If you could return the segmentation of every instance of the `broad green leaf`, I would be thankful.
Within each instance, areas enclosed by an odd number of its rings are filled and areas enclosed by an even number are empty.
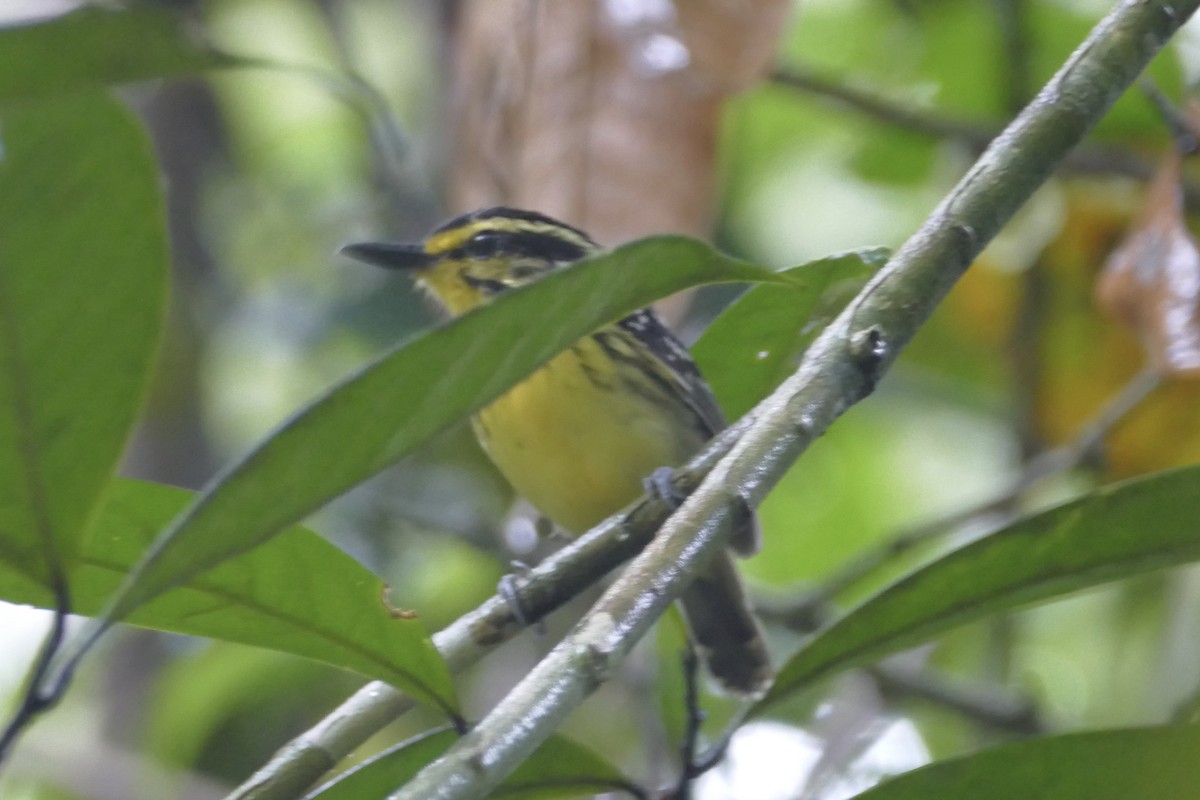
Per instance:
[[[530,286],[501,295],[487,305],[413,339],[341,383],[290,420],[215,481],[164,531],[96,627],[79,639],[85,649],[105,625],[122,618],[154,596],[264,542],[343,491],[390,464],[458,420],[487,404],[538,366],[592,330],[668,294],[703,283],[783,279],[766,270],[728,258],[697,240],[667,236],[640,240],[551,275]]]
[[[591,797],[598,793],[619,792],[631,784],[617,768],[590,749],[575,741],[560,735],[554,735],[549,738],[527,759],[510,774],[491,795],[496,798],[519,798],[523,800],[557,800],[561,798]]]
[[[558,800],[562,798],[590,797],[603,792],[619,792],[632,784],[616,768],[588,748],[563,736],[555,735],[548,739],[492,792],[488,797],[528,800]],[[389,749],[329,782],[308,795],[305,800],[356,800],[360,798],[383,797],[410,780],[427,764],[443,754],[458,739],[452,730],[425,734]]]
[[[730,420],[742,416],[792,372],[799,357],[820,331],[855,295],[869,277],[886,262],[888,251],[883,248],[869,248],[823,258],[779,273],[789,279],[787,283],[764,284],[751,288],[717,318],[691,349],[701,371],[712,386],[720,404]]]
[[[677,605],[671,605],[655,625],[655,646],[657,661],[655,680],[655,690],[659,715],[669,747],[676,750],[684,740],[688,719],[688,711],[685,701],[687,689],[683,666],[688,644],[688,633],[683,616]]]
[[[442,729],[425,733],[388,749],[329,781],[305,796],[304,800],[359,800],[363,798],[382,798],[410,780],[426,765],[441,756],[459,738],[453,730]]]
[[[419,620],[396,615],[386,602],[386,585],[357,561],[310,530],[294,526],[261,547],[227,562],[162,595],[138,610],[128,621],[144,627],[264,647],[317,660],[393,684],[438,707],[451,710],[456,706],[453,684],[447,668]],[[105,496],[75,570],[70,574],[75,612],[96,616],[143,554],[157,533],[194,497],[194,493],[159,484],[117,478]],[[0,553],[0,600],[52,608],[53,597],[48,587]]]
[[[873,596],[809,640],[781,669],[774,687],[753,709],[756,714],[777,700],[833,672],[866,663],[931,638],[961,624],[1121,578],[1200,559],[1200,466],[1160,473],[1103,488],[1078,500],[1024,519],[932,561]]]
[[[0,102],[42,95],[66,93],[133,81],[190,74],[234,62],[197,39],[197,26],[187,24],[183,16],[160,7],[145,5],[121,10],[89,6],[58,17],[0,28]]]
[[[0,555],[43,583],[56,573],[70,574],[89,518],[116,465],[140,403],[157,346],[165,308],[168,257],[158,175],[146,135],[130,113],[109,96],[77,94],[69,98],[28,102],[0,112],[0,341]]]
[[[1067,734],[1007,744],[967,756],[937,762],[895,778],[856,796],[854,800],[928,800],[932,798],[969,798],[973,800],[1010,800],[1014,798],[1052,798],[1056,800],[1130,800],[1137,797],[1158,800],[1190,800],[1200,796],[1200,770],[1195,769],[1196,755],[1200,750],[1200,728],[1193,726],[1169,726]]]

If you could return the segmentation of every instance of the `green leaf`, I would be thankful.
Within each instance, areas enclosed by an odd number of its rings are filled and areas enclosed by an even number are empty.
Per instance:
[[[752,711],[758,713],[785,696],[833,672],[866,663],[911,646],[964,623],[1113,580],[1200,559],[1200,467],[1188,467],[1101,488],[1084,498],[1027,518],[951,552],[922,567],[865,601],[806,643],[781,669],[775,684]]]
[[[393,791],[413,778],[422,768],[442,755],[459,738],[453,730],[443,729],[425,733],[388,749],[340,775],[306,795],[304,800],[359,800],[372,797],[386,797]]]
[[[456,708],[452,677],[420,621],[395,615],[385,602],[386,584],[355,560],[310,530],[293,526],[259,548],[227,562],[162,595],[138,610],[128,622],[149,628],[264,647],[317,660],[393,684],[444,710]],[[190,502],[194,493],[164,485],[117,478],[106,495],[80,557],[80,564],[70,575],[75,612],[86,615],[98,614],[163,526]],[[0,553],[0,600],[46,607],[54,605],[51,590]]]
[[[392,463],[456,421],[486,405],[551,357],[594,329],[673,292],[704,283],[780,279],[772,272],[728,258],[697,240],[668,236],[641,240],[577,264],[525,288],[500,295],[493,302],[418,337],[363,369],[300,412],[206,489],[189,508],[167,528],[103,616],[100,627],[85,631],[72,658],[88,647],[105,625],[120,619],[150,598],[258,545],[345,490]]]
[[[71,573],[86,525],[117,463],[146,387],[164,317],[168,257],[157,171],[146,135],[131,114],[113,99],[95,94],[27,103],[0,112],[0,348],[0,555],[45,584],[55,575]]]
[[[678,750],[686,734],[688,719],[688,710],[685,702],[687,690],[683,664],[688,645],[688,631],[682,614],[677,605],[672,604],[655,625],[655,646],[657,661],[655,688],[659,718],[664,729],[668,746],[673,750]]]
[[[732,420],[741,417],[792,372],[799,357],[820,331],[855,295],[869,277],[885,263],[889,254],[885,248],[867,248],[823,258],[779,273],[787,282],[755,286],[746,292],[714,321],[692,348],[693,356],[711,386],[727,416]]]
[[[64,93],[145,79],[185,75],[232,63],[234,59],[219,53],[196,38],[197,27],[186,25],[183,16],[158,7],[143,5],[135,8],[119,10],[90,6],[48,20],[0,28],[0,103],[18,98]]]
[[[488,797],[528,800],[558,800],[562,798],[589,797],[602,792],[620,791],[632,785],[615,767],[586,747],[563,736],[555,735],[548,739],[492,792]],[[424,734],[387,750],[338,777],[306,796],[305,800],[356,800],[369,797],[383,797],[409,781],[426,765],[443,754],[458,739],[453,731],[443,730]]]
[[[561,735],[553,735],[511,773],[491,795],[496,798],[520,798],[524,800],[556,800],[560,798],[591,797],[598,793],[620,791],[631,784],[616,767],[585,746]]]
[[[1188,800],[1200,796],[1200,772],[1195,769],[1196,752],[1200,751],[1200,728],[1193,726],[1157,727],[1068,734],[1003,745],[967,756],[938,762],[895,778],[856,796],[855,800],[928,800],[932,798],[970,798],[974,800],[1009,800],[1013,798],[1053,798],[1057,800],[1129,800],[1133,798],[1153,798],[1157,800]]]

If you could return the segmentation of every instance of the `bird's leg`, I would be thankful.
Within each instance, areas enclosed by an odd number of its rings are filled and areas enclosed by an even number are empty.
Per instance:
[[[688,496],[677,489],[673,483],[674,469],[670,467],[664,466],[656,469],[643,480],[643,488],[650,497],[660,499],[674,510],[678,508]]]
[[[515,621],[522,627],[532,627],[537,635],[545,635],[545,630],[544,620],[539,620],[535,623],[531,622],[520,602],[519,591],[521,583],[527,576],[531,568],[525,563],[519,560],[512,560],[509,565],[513,571],[502,576],[497,584],[497,593],[504,599],[510,610]]]

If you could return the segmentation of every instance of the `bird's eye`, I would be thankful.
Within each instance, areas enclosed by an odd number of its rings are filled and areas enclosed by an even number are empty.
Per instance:
[[[497,231],[484,231],[476,234],[467,241],[464,246],[467,256],[477,259],[489,258],[501,251],[506,235]]]

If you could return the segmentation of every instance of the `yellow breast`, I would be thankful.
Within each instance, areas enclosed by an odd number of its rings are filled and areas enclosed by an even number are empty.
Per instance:
[[[681,415],[682,409],[630,388],[618,368],[592,339],[585,339],[547,364],[482,411],[472,420],[480,442],[514,489],[559,526],[573,533],[583,532],[643,494],[643,479],[659,467],[679,465],[702,446],[703,438]]]

